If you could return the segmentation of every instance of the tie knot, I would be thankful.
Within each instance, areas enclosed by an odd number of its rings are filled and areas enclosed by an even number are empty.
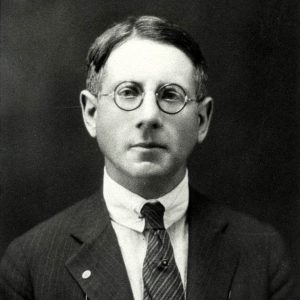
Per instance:
[[[141,210],[141,214],[145,217],[145,229],[165,229],[163,219],[163,217],[165,209],[163,205],[161,203],[157,202],[158,203],[147,203],[143,206]]]

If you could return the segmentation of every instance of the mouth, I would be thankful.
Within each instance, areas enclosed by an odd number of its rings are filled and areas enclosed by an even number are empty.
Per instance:
[[[163,145],[158,143],[152,142],[140,142],[142,143],[137,143],[132,145],[131,148],[150,149],[148,150],[155,149],[166,149],[166,146]]]

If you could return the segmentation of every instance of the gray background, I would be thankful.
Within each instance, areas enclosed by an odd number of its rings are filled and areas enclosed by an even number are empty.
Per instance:
[[[271,224],[281,232],[291,250],[295,264],[300,262],[299,227],[299,156],[297,156],[299,107],[297,96],[297,64],[299,60],[299,46],[296,27],[298,14],[297,1],[188,0],[182,1],[130,1],[126,0],[94,1],[55,1],[3,0],[1,4],[1,188],[0,215],[0,257],[11,240],[36,224],[93,192],[99,184],[102,172],[103,161],[96,144],[85,131],[78,106],[78,94],[85,85],[85,58],[89,45],[107,26],[130,15],[152,14],[163,17],[180,24],[192,34],[199,43],[208,61],[210,78],[209,91],[215,99],[215,112],[208,138],[193,154],[190,164],[190,181],[200,190],[216,200]]]

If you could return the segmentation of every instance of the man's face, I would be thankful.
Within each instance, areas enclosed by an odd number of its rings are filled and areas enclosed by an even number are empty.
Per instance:
[[[144,39],[131,39],[114,49],[106,62],[101,87],[101,94],[107,94],[112,92],[118,84],[127,81],[137,82],[143,89],[145,93],[142,105],[134,111],[125,111],[118,108],[110,96],[101,96],[98,100],[89,98],[83,108],[83,113],[86,125],[91,135],[97,138],[99,146],[105,157],[105,164],[109,175],[119,183],[136,178],[143,179],[159,178],[166,180],[180,179],[184,176],[187,159],[198,140],[200,143],[205,137],[209,121],[207,110],[207,105],[199,105],[194,101],[187,104],[183,110],[176,114],[168,114],[160,110],[156,103],[155,93],[163,84],[174,83],[184,88],[189,98],[195,98],[195,90],[194,67],[190,59],[180,50],[173,46]],[[94,105],[96,110],[92,113],[88,113]]]

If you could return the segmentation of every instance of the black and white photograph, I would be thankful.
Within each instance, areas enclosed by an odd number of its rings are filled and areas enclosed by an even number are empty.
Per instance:
[[[299,153],[300,97],[300,8],[298,1],[184,0],[101,0],[1,0],[0,21],[0,141],[1,151],[0,230],[0,300],[293,300],[300,299],[300,157]]]

